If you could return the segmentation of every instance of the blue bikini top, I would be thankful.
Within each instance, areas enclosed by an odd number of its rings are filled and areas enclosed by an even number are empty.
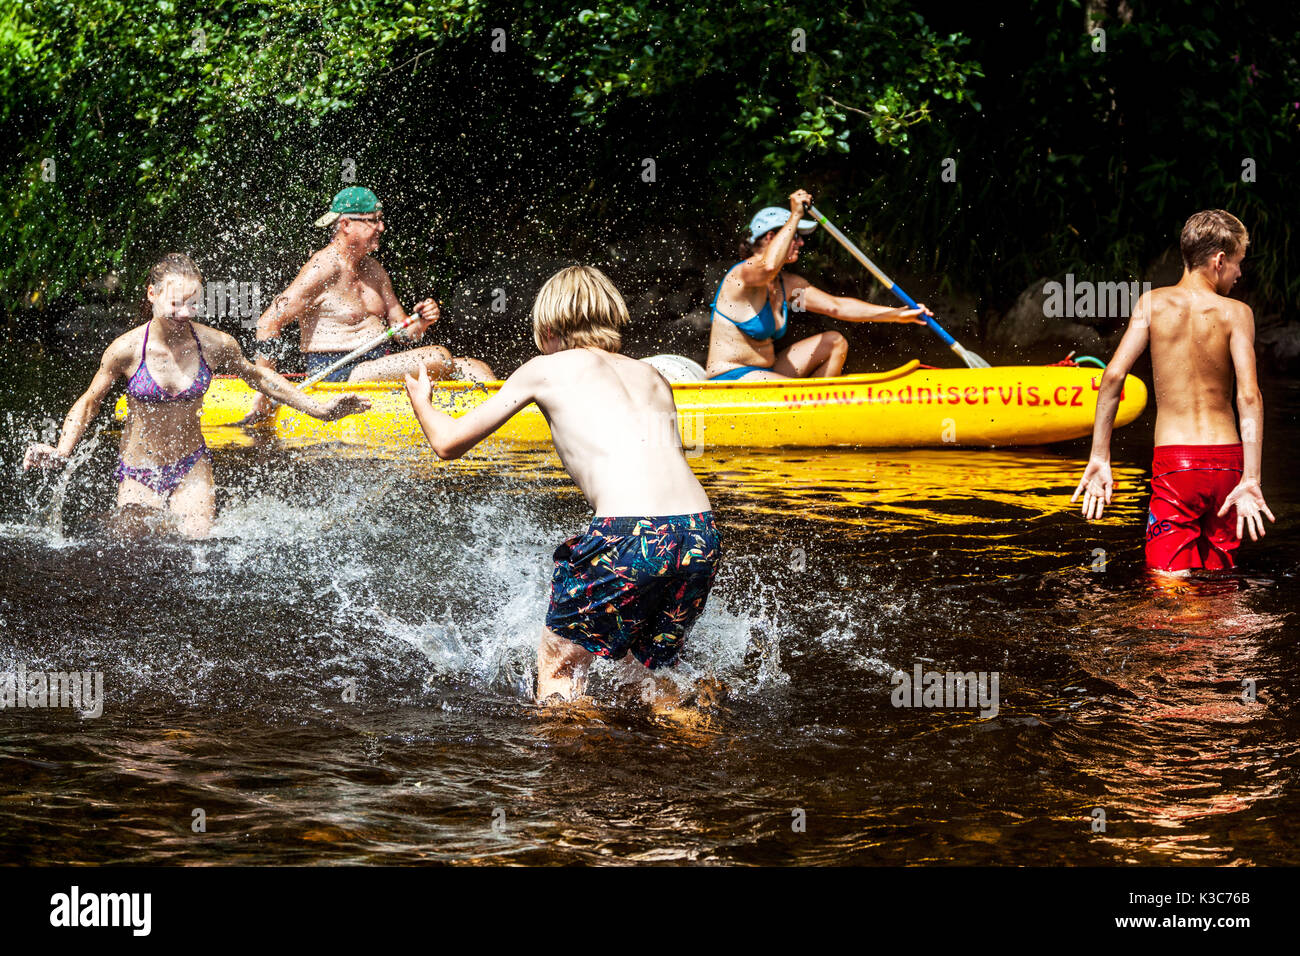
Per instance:
[[[727,276],[735,268],[744,263],[741,261],[729,268],[722,278],[712,303],[710,319],[715,314],[727,319],[745,334],[756,341],[779,340],[784,336],[788,327],[788,304],[785,297],[784,277],[780,277],[782,300],[782,325],[777,330],[775,317],[770,302],[770,297],[766,297],[762,310],[750,319],[739,321],[726,315],[716,308],[716,304]]]

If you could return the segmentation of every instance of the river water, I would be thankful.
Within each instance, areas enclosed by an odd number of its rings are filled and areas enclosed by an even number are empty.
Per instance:
[[[1117,434],[1115,461],[1122,491],[1108,517],[1090,527],[1067,502],[1086,456],[1086,443],[1009,451],[726,451],[693,460],[724,532],[725,564],[674,681],[685,703],[659,706],[598,661],[589,705],[540,713],[531,701],[532,669],[555,543],[585,526],[587,509],[550,452],[519,452],[449,464],[418,451],[381,461],[330,448],[225,448],[216,453],[219,517],[213,538],[196,543],[154,535],[131,540],[108,523],[117,435],[107,415],[73,471],[59,478],[18,472],[23,447],[62,415],[93,372],[93,359],[54,359],[13,348],[0,364],[7,386],[0,398],[0,671],[102,671],[105,702],[99,718],[61,709],[0,711],[0,863],[694,862],[699,863],[1300,864],[1296,540],[1299,386],[1266,380],[1265,492],[1279,521],[1261,543],[1243,545],[1244,570],[1224,580],[1160,587],[1141,568],[1152,411]],[[922,670],[998,673],[998,711],[893,706],[894,675]]]

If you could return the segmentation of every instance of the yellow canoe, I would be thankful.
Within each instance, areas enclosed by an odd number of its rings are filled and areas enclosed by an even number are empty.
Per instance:
[[[1042,444],[1080,438],[1091,433],[1101,372],[1096,368],[1053,366],[929,369],[913,361],[890,371],[829,378],[750,382],[686,382],[673,385],[683,443],[688,452],[721,447],[999,447]],[[424,440],[400,382],[318,384],[310,389],[313,394],[359,393],[371,401],[370,411],[328,423],[281,406],[269,426],[279,441],[291,446],[329,442],[363,446],[381,452],[421,446]],[[216,377],[200,412],[205,439],[213,446],[250,444],[253,440],[237,423],[250,412],[254,392],[238,378]],[[496,392],[500,383],[447,382],[434,384],[433,404],[453,415],[461,415]],[[504,443],[549,443],[549,428],[537,407],[530,405],[505,424],[494,437]],[[1127,377],[1116,425],[1125,425],[1136,419],[1147,403],[1147,388],[1138,377]],[[126,415],[125,397],[116,406],[119,420]]]

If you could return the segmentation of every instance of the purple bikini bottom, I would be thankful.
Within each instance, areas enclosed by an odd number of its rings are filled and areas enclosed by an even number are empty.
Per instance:
[[[211,454],[205,443],[194,451],[175,463],[154,468],[128,465],[119,458],[114,474],[115,479],[120,483],[127,479],[139,482],[165,498],[169,496],[201,458],[211,459]]]

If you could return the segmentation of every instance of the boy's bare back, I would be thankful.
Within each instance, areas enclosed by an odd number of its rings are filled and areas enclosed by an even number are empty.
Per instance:
[[[457,419],[432,408],[431,384],[422,366],[418,378],[406,375],[406,388],[414,414],[435,453],[444,460],[459,457],[533,402],[549,421],[554,448],[596,513],[586,533],[569,537],[555,551],[550,601],[539,644],[537,700],[581,695],[589,666],[597,654],[618,660],[630,655],[651,670],[676,664],[690,629],[703,610],[721,559],[721,541],[707,496],[685,461],[671,388],[654,367],[621,355],[621,331],[630,320],[624,299],[606,275],[593,267],[574,265],[559,271],[544,284],[533,303],[533,340],[543,354],[519,367],[490,398]]]
[[[1121,391],[1127,373],[1150,344],[1157,411],[1152,471],[1152,491],[1146,524],[1145,563],[1158,571],[1220,570],[1234,567],[1234,551],[1246,530],[1253,540],[1264,534],[1264,519],[1273,520],[1260,488],[1263,434],[1263,402],[1259,391],[1254,351],[1254,323],[1251,308],[1226,296],[1242,274],[1241,266],[1250,239],[1244,224],[1225,210],[1205,210],[1190,216],[1178,240],[1185,270],[1178,284],[1147,292],[1140,299],[1124,335],[1100,379],[1090,458],[1071,500],[1083,497],[1083,517],[1097,520],[1111,502],[1114,482],[1110,464],[1110,440]]]
[[[570,349],[534,358],[512,376],[529,389],[550,425],[553,441],[563,463],[598,515],[658,515],[694,513],[709,510],[708,498],[683,457],[671,387],[659,372],[644,362],[591,347]]]
[[[1187,279],[1175,285],[1152,290],[1138,305],[1138,315],[1149,309],[1149,341],[1153,366],[1153,384],[1157,410],[1154,444],[1230,444],[1240,441],[1234,413],[1234,383],[1241,380],[1252,389],[1256,378],[1253,344],[1253,316],[1250,308],[1240,301],[1228,298]]]

